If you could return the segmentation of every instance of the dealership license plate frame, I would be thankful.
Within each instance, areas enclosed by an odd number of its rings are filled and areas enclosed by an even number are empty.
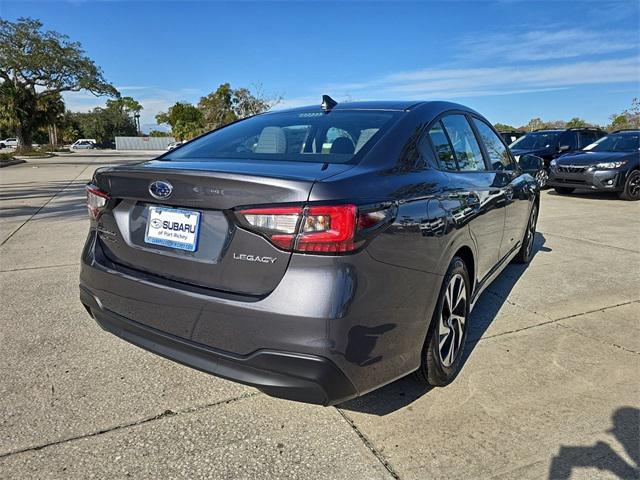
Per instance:
[[[193,252],[197,251],[200,231],[200,225],[202,218],[201,212],[194,210],[160,206],[149,206],[144,241],[149,244],[161,246],[182,251]],[[151,224],[154,219],[158,219],[163,213],[168,213],[172,220],[178,219],[189,220],[192,215],[195,219],[195,233],[189,234],[194,236],[192,241],[180,241],[174,238],[163,238],[153,231]],[[158,228],[154,230],[166,231],[168,229]]]

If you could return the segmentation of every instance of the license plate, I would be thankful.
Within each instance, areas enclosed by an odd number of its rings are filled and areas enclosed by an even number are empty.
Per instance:
[[[188,210],[162,207],[154,207],[150,206],[145,237],[145,242],[172,248],[194,252],[197,248],[200,219],[200,212]]]

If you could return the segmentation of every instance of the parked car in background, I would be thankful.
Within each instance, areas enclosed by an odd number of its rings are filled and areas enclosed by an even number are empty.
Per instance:
[[[96,148],[96,143],[95,139],[78,139],[77,141],[73,143],[70,147],[72,149],[92,149]]]
[[[548,185],[554,187],[559,194],[569,194],[579,187],[597,191],[610,191],[619,192],[620,198],[628,200],[640,200],[640,130],[621,130],[613,132],[581,150],[560,157],[551,161]]]
[[[606,131],[593,127],[587,127],[583,128],[557,129],[550,129],[538,130],[526,134],[518,139],[510,145],[511,151],[517,160],[521,155],[528,154],[532,154],[541,157],[544,162],[545,168],[548,172],[551,160],[569,152],[586,147],[605,135]]]
[[[524,133],[526,132],[518,131],[501,131],[500,134],[508,145],[510,145],[516,140],[526,134]]]
[[[17,138],[8,138],[0,141],[0,148],[5,148],[16,147],[18,146],[18,142]]]
[[[524,264],[531,260],[540,198],[536,180],[518,166],[501,136],[482,115],[461,105],[445,102],[366,102],[338,104],[326,96],[321,106],[266,113],[248,118],[202,136],[149,162],[98,169],[86,191],[91,224],[81,262],[80,297],[88,312],[105,329],[138,346],[206,372],[254,386],[274,396],[328,405],[358,396],[414,371],[424,383],[443,387],[453,381],[462,366],[471,310],[480,294],[512,260]],[[542,169],[541,159],[526,155],[528,169]]]
[[[175,141],[169,143],[166,149],[168,150],[172,150],[185,143],[184,141]]]

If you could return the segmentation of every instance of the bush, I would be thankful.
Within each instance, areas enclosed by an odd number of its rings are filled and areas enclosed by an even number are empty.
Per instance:
[[[5,162],[13,159],[13,154],[9,153],[0,153],[0,162]]]

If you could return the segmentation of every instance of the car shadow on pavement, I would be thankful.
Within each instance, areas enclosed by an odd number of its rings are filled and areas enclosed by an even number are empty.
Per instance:
[[[463,362],[463,368],[474,349],[501,309],[511,291],[527,268],[527,265],[521,265],[511,264],[502,272],[479,298],[470,317],[470,324]],[[432,388],[420,384],[411,374],[362,396],[338,405],[340,409],[372,414],[383,416],[396,411],[405,407],[411,409],[410,404],[428,393]],[[545,247],[546,239],[542,233],[536,232],[534,243],[534,257],[540,252],[550,252],[551,248]]]
[[[614,192],[610,192],[604,191],[600,192],[596,192],[589,190],[577,190],[570,194],[559,194],[552,189],[547,192],[548,195],[559,197],[566,197],[567,199],[576,198],[586,199],[599,201],[610,200],[618,200],[619,198],[618,193]]]
[[[610,444],[603,441],[596,441],[593,445],[583,446],[560,446],[558,454],[553,457],[550,465],[549,474],[549,480],[562,480],[571,478],[574,468],[587,469],[596,469],[601,472],[609,472],[621,479],[640,479],[640,410],[633,407],[621,407],[616,410],[612,416],[613,427],[606,432],[612,434],[623,448],[632,463],[629,462],[614,450]]]

